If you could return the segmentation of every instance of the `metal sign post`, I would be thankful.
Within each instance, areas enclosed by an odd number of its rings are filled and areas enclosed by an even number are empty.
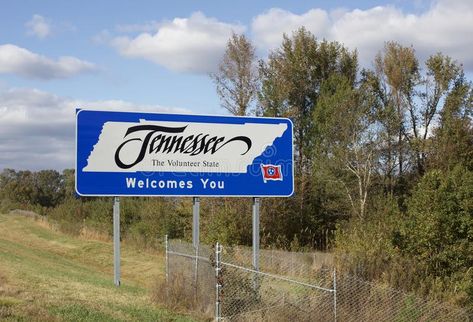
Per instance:
[[[120,197],[114,197],[113,214],[113,227],[114,263],[114,283],[116,287],[120,286]]]
[[[193,240],[193,244],[194,248],[198,249],[199,247],[200,239],[199,235],[200,215],[200,198],[198,197],[193,197],[193,236],[192,234]]]

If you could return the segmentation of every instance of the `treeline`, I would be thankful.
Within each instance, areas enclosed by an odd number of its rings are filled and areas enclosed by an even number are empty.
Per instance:
[[[440,53],[433,53],[424,63],[419,60],[413,47],[406,47],[394,42],[387,42],[373,60],[372,68],[360,68],[356,51],[351,51],[339,43],[316,39],[310,32],[302,28],[283,39],[282,45],[262,60],[257,60],[254,47],[244,35],[232,35],[217,73],[211,75],[223,106],[235,115],[279,116],[290,118],[294,121],[296,186],[295,193],[291,198],[266,198],[262,199],[261,236],[263,246],[291,249],[331,249],[337,256],[340,269],[397,287],[451,300],[466,305],[473,305],[473,85],[466,77],[461,64]],[[78,198],[74,193],[74,176],[72,170],[30,172],[5,169],[0,176],[1,199],[3,211],[17,207],[31,207],[59,222],[64,228],[76,233],[85,225],[107,232],[111,232],[112,202],[110,198]],[[191,232],[191,200],[187,198],[122,198],[122,231],[126,238],[150,245],[167,233],[172,237],[189,239]],[[251,200],[243,198],[203,198],[202,203],[201,235],[204,243],[212,243],[217,240],[225,244],[251,244]]]
[[[296,192],[293,198],[267,201],[263,220],[268,244],[290,243],[318,248],[325,248],[322,236],[324,231],[336,231],[335,238],[329,241],[338,257],[338,264],[342,269],[372,280],[380,280],[396,287],[441,297],[471,306],[473,302],[473,84],[466,78],[462,65],[442,53],[434,53],[423,62],[417,57],[414,48],[388,41],[373,60],[372,67],[360,69],[356,51],[351,51],[338,42],[320,41],[302,27],[290,36],[285,35],[281,47],[269,53],[267,59],[256,61],[254,45],[243,35],[233,35],[228,43],[227,50],[216,74],[212,75],[223,106],[233,114],[290,117],[295,124],[296,175]]]

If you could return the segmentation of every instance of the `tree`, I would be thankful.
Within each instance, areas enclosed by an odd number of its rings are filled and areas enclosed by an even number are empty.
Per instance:
[[[247,115],[249,112],[249,107],[252,101],[255,97],[257,85],[257,72],[255,64],[256,60],[255,49],[249,40],[243,35],[232,34],[222,60],[216,73],[210,75],[216,86],[217,93],[221,101],[221,105],[234,115]]]
[[[35,181],[33,172],[27,170],[25,171],[16,171],[12,169],[4,169],[0,176],[0,180],[1,194],[3,198],[22,205],[31,205],[36,203]]]
[[[314,151],[316,161],[314,165],[315,173],[315,180],[320,181],[324,179],[335,183],[335,188],[344,191],[351,207],[352,213],[361,219],[365,217],[368,195],[376,169],[378,157],[379,126],[373,112],[373,99],[369,91],[365,91],[364,86],[354,88],[347,78],[335,76],[324,83],[319,100],[318,106],[314,114],[315,134],[318,139]]]
[[[414,259],[419,265],[418,273],[424,281],[434,281],[446,288],[456,289],[455,294],[459,291],[473,292],[473,283],[471,269],[473,265],[473,172],[458,164],[453,170],[447,171],[433,170],[425,175],[414,190],[409,202],[408,218],[401,223],[399,233],[394,240],[395,245],[400,249],[401,253]],[[471,292],[469,301],[473,303],[473,294]]]
[[[292,212],[285,215],[281,220],[286,228],[286,236],[290,240],[296,236],[301,244],[313,243],[316,238],[315,234],[321,229],[320,223],[324,221],[322,217],[320,204],[324,200],[318,199],[321,195],[315,192],[316,187],[312,187],[312,166],[314,145],[318,138],[314,134],[313,112],[318,108],[318,102],[323,84],[331,77],[335,75],[344,76],[350,86],[354,86],[357,70],[357,53],[349,51],[338,42],[320,41],[304,28],[300,28],[290,36],[284,35],[283,42],[279,49],[271,52],[266,62],[260,61],[260,90],[258,94],[260,114],[266,116],[280,116],[292,118],[294,125],[295,165],[295,176],[296,196],[277,209],[282,209]]]
[[[297,154],[298,171],[300,175],[309,169],[310,153],[305,152],[311,149],[314,139],[312,132],[312,114],[316,106],[322,84],[333,74],[343,75],[354,85],[357,69],[357,56],[355,52],[350,52],[338,42],[319,41],[308,31],[302,27],[293,33],[292,38],[284,34],[283,42],[280,48],[270,54],[267,63],[260,63],[261,89],[259,96],[262,115],[273,115],[290,117],[294,122],[296,152]]]
[[[448,96],[453,84],[462,74],[461,67],[457,64],[449,57],[438,53],[438,54],[430,56],[426,62],[426,74],[422,79],[420,85],[421,89],[418,91],[419,101],[413,100],[409,101],[408,108],[409,113],[408,118],[410,122],[410,130],[405,132],[405,136],[414,154],[417,174],[421,176],[425,173],[426,151],[426,143],[429,135],[432,133],[431,128],[435,118],[439,112],[442,99]]]
[[[53,207],[61,203],[64,198],[65,194],[65,183],[64,178],[62,174],[55,170],[42,170],[34,173],[34,185],[35,197],[33,202],[40,205],[44,207]]]
[[[408,158],[406,148],[406,142],[407,124],[405,115],[415,99],[415,89],[418,84],[420,79],[419,66],[413,47],[405,47],[395,42],[387,42],[382,52],[378,53],[375,59],[375,68],[374,72],[365,72],[364,75],[368,84],[371,84],[373,92],[377,95],[378,117],[384,129],[384,170],[387,181],[387,189],[392,196],[395,186],[395,178],[398,177],[397,184],[401,191],[401,194],[405,193],[405,187],[403,187],[405,169],[408,164]]]
[[[64,169],[62,174],[64,182],[64,197],[67,199],[76,197],[75,184],[75,169]]]
[[[420,66],[413,47],[406,47],[394,42],[387,42],[383,51],[378,54],[375,60],[375,71],[362,71],[362,78],[367,87],[377,98],[376,107],[379,121],[384,130],[383,134],[381,167],[386,183],[386,189],[391,196],[396,192],[399,197],[399,205],[405,210],[404,198],[408,193],[407,182],[417,180],[424,174],[428,153],[428,143],[444,103],[463,73],[461,67],[449,57],[438,53],[429,57],[425,64],[425,72]]]
[[[37,172],[25,171],[17,171],[10,169],[5,169],[0,175],[0,184],[1,192],[0,197],[25,206],[32,205],[39,205],[45,207],[53,207],[61,203],[64,198],[64,178],[60,173],[54,170],[42,170]]]
[[[471,118],[473,115],[473,85],[465,79],[464,75],[460,75],[455,81],[451,91],[446,95],[444,106],[440,114],[440,124],[434,131],[433,136],[429,143],[427,155],[428,167],[431,169],[440,169],[444,171],[452,170],[455,166],[460,164],[464,166],[469,170],[473,170],[473,123]]]

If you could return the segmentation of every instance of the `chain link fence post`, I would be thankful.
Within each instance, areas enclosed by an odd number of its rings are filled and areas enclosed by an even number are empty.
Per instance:
[[[168,236],[166,233],[165,238],[165,271],[166,283],[168,283],[169,279],[169,252]]]
[[[165,286],[166,294],[166,298],[170,297],[169,296],[169,243],[168,236],[166,233],[165,238],[165,280],[166,284]]]
[[[336,272],[336,268],[334,268],[333,271],[333,294],[334,304],[333,302],[334,308],[334,321],[337,322],[337,289]]]
[[[216,286],[216,299],[215,306],[215,321],[219,322],[220,320],[221,322],[221,309],[220,294],[222,285],[221,284],[221,254],[222,248],[221,250],[221,246],[217,241],[215,251],[215,264]]]

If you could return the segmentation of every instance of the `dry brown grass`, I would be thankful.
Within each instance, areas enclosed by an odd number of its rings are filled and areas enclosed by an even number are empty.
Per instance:
[[[176,315],[155,305],[150,298],[151,281],[162,275],[162,257],[155,254],[137,250],[126,245],[122,246],[122,287],[116,288],[113,284],[113,248],[111,243],[74,237],[51,229],[47,222],[39,220],[32,220],[33,216],[0,215],[0,320],[23,321],[75,321],[79,320],[96,321],[166,321],[170,320],[189,321],[189,318]]]
[[[209,294],[203,294],[202,288],[196,288],[193,286],[191,281],[182,274],[177,273],[170,276],[168,283],[162,279],[158,279],[152,292],[152,298],[153,302],[160,304],[173,311],[182,312],[196,316],[200,319],[211,321],[214,317],[214,307],[208,303]]]
[[[40,306],[36,305],[35,301],[36,297],[34,295],[9,281],[4,273],[0,270],[0,320],[16,320],[21,316],[30,316],[35,317],[35,321],[56,321],[57,319],[49,314],[46,309]]]
[[[106,242],[110,242],[112,241],[112,237],[107,234],[94,229],[89,227],[85,227],[80,228],[79,237],[80,238],[84,240],[92,240]]]

